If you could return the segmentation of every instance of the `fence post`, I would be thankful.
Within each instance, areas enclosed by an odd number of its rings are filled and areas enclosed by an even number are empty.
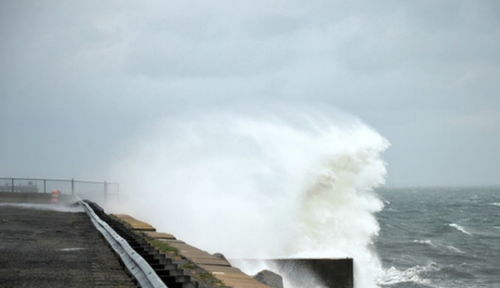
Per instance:
[[[11,181],[11,192],[14,192],[14,178],[12,178]]]
[[[74,195],[74,180],[72,177],[71,182],[71,194]]]
[[[44,188],[43,189],[44,193],[46,193],[46,179],[43,179],[43,184]]]
[[[106,204],[108,197],[108,185],[107,181],[104,181],[104,200]]]

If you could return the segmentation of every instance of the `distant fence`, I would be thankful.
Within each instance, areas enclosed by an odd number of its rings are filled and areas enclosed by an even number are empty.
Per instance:
[[[0,178],[0,192],[26,192],[50,193],[54,190],[59,190],[64,195],[69,195],[78,196],[84,199],[87,199],[101,203],[107,202],[110,199],[118,199],[119,191],[119,184],[105,181],[101,182],[95,181],[85,181],[70,179],[55,179],[33,178]]]

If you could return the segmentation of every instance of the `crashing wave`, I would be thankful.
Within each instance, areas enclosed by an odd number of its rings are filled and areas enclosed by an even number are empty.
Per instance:
[[[355,259],[354,275],[359,287],[376,287],[376,280],[382,271],[380,261],[372,248],[374,237],[378,236],[379,226],[374,214],[382,209],[384,205],[374,192],[374,188],[384,183],[386,168],[380,154],[389,146],[388,141],[362,122],[351,117],[329,117],[314,113],[294,113],[278,116],[274,113],[267,115],[256,115],[219,112],[167,119],[154,129],[152,135],[143,137],[133,151],[128,151],[122,162],[118,164],[116,176],[126,189],[125,194],[135,215],[148,220],[161,230],[168,231],[210,251],[220,251],[230,258],[319,257],[351,257]],[[176,215],[186,215],[181,222]],[[142,211],[136,207],[149,207]]]

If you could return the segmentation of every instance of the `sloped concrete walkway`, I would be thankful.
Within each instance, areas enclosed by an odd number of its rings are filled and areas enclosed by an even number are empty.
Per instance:
[[[134,283],[121,266],[117,257],[107,245],[105,241],[94,227],[86,214],[82,212],[64,212],[22,207],[7,206],[0,204],[0,287],[128,287],[135,287]]]

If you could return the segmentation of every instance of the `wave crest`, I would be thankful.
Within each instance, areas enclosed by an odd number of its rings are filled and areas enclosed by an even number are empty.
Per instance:
[[[467,235],[472,235],[472,234],[468,232],[465,228],[455,223],[450,223],[449,226]]]
[[[428,239],[424,240],[413,240],[413,243],[416,243],[431,246],[429,247],[442,250],[446,250],[460,254],[461,254],[465,253],[461,250],[451,245],[436,244],[430,240]]]

